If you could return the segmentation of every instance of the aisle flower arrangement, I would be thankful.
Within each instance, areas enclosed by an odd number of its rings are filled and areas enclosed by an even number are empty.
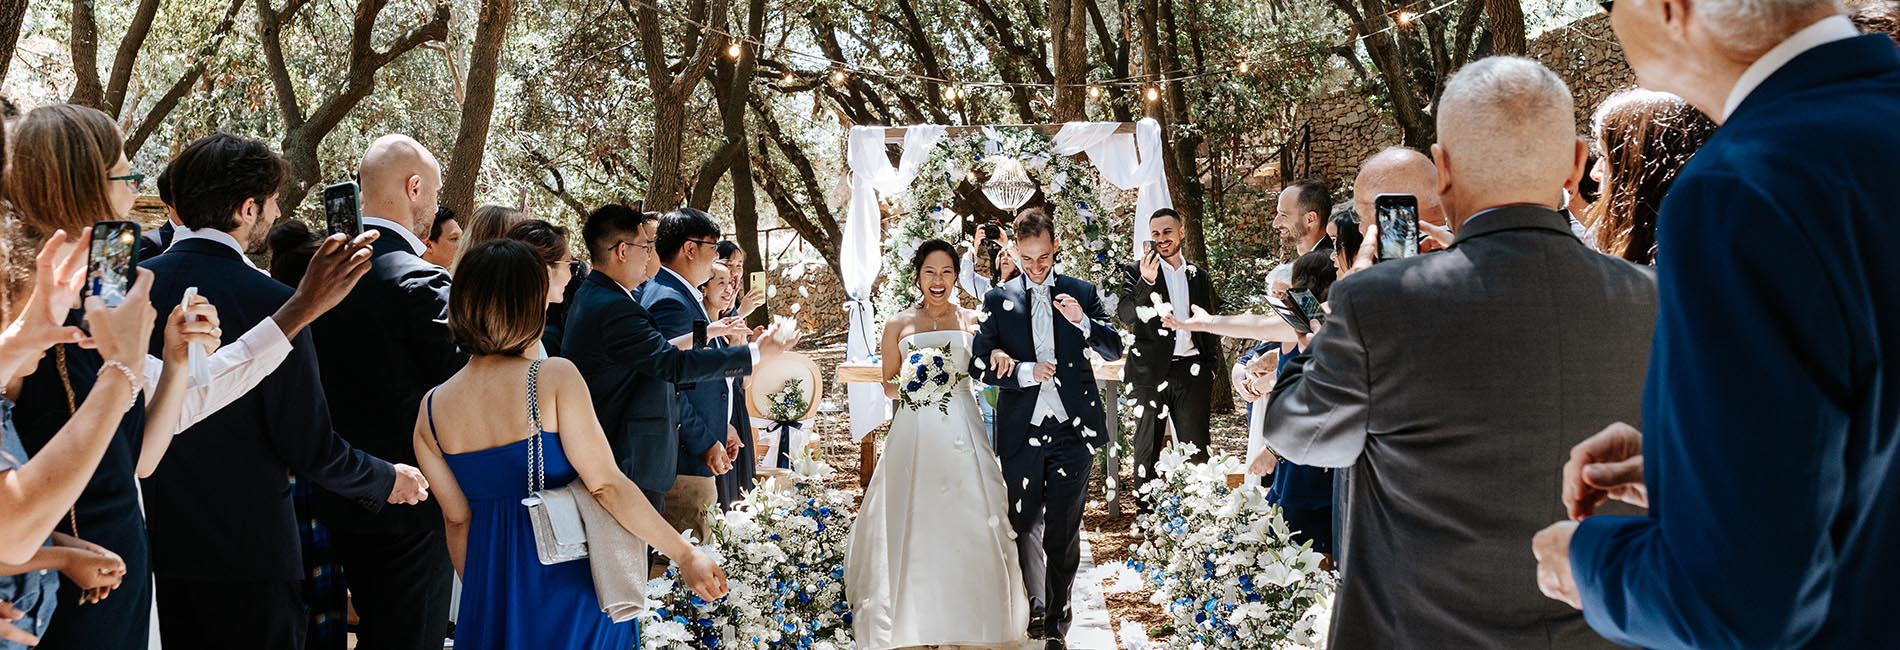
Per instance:
[[[1295,545],[1278,508],[1267,503],[1264,490],[1254,486],[1228,488],[1227,475],[1241,471],[1241,460],[1218,454],[1204,464],[1189,463],[1193,445],[1177,445],[1164,450],[1156,469],[1161,478],[1141,487],[1140,496],[1153,510],[1139,517],[1136,524],[1147,541],[1137,548],[1129,564],[1157,588],[1150,602],[1165,607],[1173,621],[1174,634],[1166,647],[1182,649],[1258,648],[1321,648],[1336,578],[1319,568],[1322,557],[1306,544]]]
[[[702,648],[844,650],[851,648],[851,613],[844,594],[843,565],[853,502],[849,494],[823,486],[822,479],[829,469],[800,451],[796,464],[798,480],[789,492],[759,488],[734,509],[713,518],[712,539],[702,546],[726,571],[730,594],[711,604],[692,594],[679,580],[677,567],[648,585],[649,612],[642,620],[641,648],[648,649]]]

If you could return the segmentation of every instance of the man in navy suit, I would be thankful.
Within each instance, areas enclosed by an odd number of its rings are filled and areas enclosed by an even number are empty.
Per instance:
[[[588,385],[596,411],[620,467],[658,510],[664,508],[664,499],[678,475],[680,403],[675,390],[676,382],[708,382],[741,375],[751,368],[753,352],[749,348],[690,349],[691,335],[671,341],[662,334],[656,318],[639,304],[639,289],[652,286],[648,269],[653,255],[655,227],[650,216],[621,205],[607,205],[590,213],[581,232],[594,267],[571,302],[561,349],[577,366]],[[760,361],[788,350],[792,343],[767,335],[754,348]]]
[[[973,342],[971,375],[982,383],[1000,388],[995,423],[997,448],[1008,487],[1010,522],[1015,531],[1032,613],[1030,633],[1058,648],[1070,625],[1069,595],[1079,565],[1080,529],[1094,452],[1111,443],[1088,349],[1111,361],[1122,355],[1122,342],[1101,304],[1096,287],[1084,281],[1053,272],[1058,246],[1050,219],[1042,207],[1024,207],[1013,224],[1021,276],[989,291],[984,301],[984,319]]]
[[[729,379],[751,373],[749,364],[742,372],[721,379],[678,385],[681,414],[679,421],[678,479],[669,495],[668,517],[683,531],[694,530],[705,540],[704,508],[717,500],[715,477],[728,473],[743,452],[743,443],[730,422],[735,392]],[[717,244],[722,231],[710,215],[696,209],[682,208],[661,216],[654,245],[663,267],[642,292],[640,303],[651,313],[663,335],[671,338],[694,337],[696,321],[709,327],[716,320],[706,312],[700,287],[713,275],[712,267],[718,260]],[[723,338],[709,334],[704,341],[693,341],[694,347],[725,349]]]
[[[293,472],[373,513],[388,503],[412,504],[426,498],[426,481],[414,466],[391,464],[352,447],[333,431],[310,334],[294,333],[292,354],[254,390],[177,436],[164,460],[143,483],[159,592],[158,606],[164,640],[174,647],[301,648],[304,643],[305,617],[299,535],[286,478]],[[288,176],[288,166],[263,142],[219,134],[192,143],[170,166],[175,202],[184,225],[170,251],[141,265],[154,271],[153,303],[162,315],[180,303],[188,286],[218,306],[228,343],[282,306],[293,291],[252,266],[242,253],[259,251],[278,212],[277,192]],[[340,279],[319,268],[306,280],[336,285],[327,288],[339,301],[369,267],[361,261],[355,274]],[[163,333],[154,333],[154,353],[164,347]]]
[[[1885,35],[1859,36],[1833,0],[1627,1],[1610,18],[1642,86],[1678,94],[1722,126],[1677,177],[1658,218],[1660,302],[1640,426],[1616,425],[1573,449],[1565,471],[1565,502],[1573,519],[1544,529],[1532,541],[1544,593],[1581,608],[1589,624],[1613,642],[1657,648],[1900,648],[1900,626],[1892,618],[1894,584],[1900,581],[1900,331],[1900,195],[1900,52]],[[1590,516],[1606,497],[1648,504],[1647,517]]]
[[[449,272],[420,258],[426,248],[421,238],[431,227],[441,184],[440,165],[429,151],[407,136],[387,135],[373,142],[359,165],[364,229],[377,231],[371,270],[338,306],[313,326],[324,391],[338,408],[331,413],[336,431],[358,449],[391,462],[414,464],[413,433],[423,394],[459,371],[468,358],[453,342],[447,327]],[[391,505],[371,514],[350,498],[319,492],[315,504],[318,515],[329,528],[359,620],[356,631],[363,649],[409,648],[439,650],[447,633],[453,578],[440,510],[432,500],[415,505]]]

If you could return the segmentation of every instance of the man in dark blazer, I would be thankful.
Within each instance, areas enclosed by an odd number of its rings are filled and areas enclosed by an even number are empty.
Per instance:
[[[1014,225],[1022,275],[990,291],[984,301],[984,318],[974,338],[970,374],[980,382],[1000,388],[995,421],[996,445],[1008,489],[1010,522],[1015,532],[1032,612],[1030,633],[1059,647],[1071,623],[1069,596],[1080,561],[1080,528],[1095,451],[1113,442],[1106,433],[1104,410],[1087,349],[1110,361],[1122,357],[1122,340],[1105,313],[1095,287],[1081,280],[1056,274],[1053,269],[1058,249],[1051,220],[1040,206],[1021,209]]]
[[[1575,134],[1575,109],[1568,89],[1550,70],[1526,58],[1492,57],[1469,64],[1448,80],[1437,116],[1439,193],[1458,235],[1449,250],[1361,268],[1329,289],[1330,316],[1283,372],[1264,419],[1268,447],[1290,462],[1314,467],[1353,468],[1342,499],[1349,514],[1338,542],[1341,576],[1330,640],[1333,648],[1610,648],[1570,607],[1536,598],[1535,565],[1522,542],[1560,512],[1558,467],[1548,460],[1610,421],[1635,417],[1647,337],[1655,318],[1656,288],[1650,271],[1585,248],[1556,209],[1564,184],[1582,174],[1588,147]]]
[[[1170,330],[1162,326],[1160,308],[1167,308],[1177,319],[1186,320],[1195,306],[1210,314],[1222,311],[1209,275],[1187,261],[1182,245],[1185,232],[1181,216],[1171,208],[1163,208],[1150,217],[1151,248],[1139,261],[1123,264],[1124,287],[1117,305],[1117,317],[1133,335],[1124,370],[1124,380],[1131,385],[1137,424],[1134,438],[1136,487],[1154,477],[1154,466],[1172,431],[1175,441],[1196,445],[1195,462],[1205,462],[1209,454],[1212,387],[1215,374],[1223,369],[1219,336],[1211,333]]]
[[[1572,451],[1564,472],[1571,517],[1589,517],[1549,527],[1534,540],[1544,590],[1580,607],[1592,626],[1613,641],[1656,648],[1900,648],[1892,595],[1900,574],[1900,258],[1892,250],[1900,235],[1900,53],[1885,35],[1859,36],[1834,1],[1773,2],[1774,13],[1736,15],[1754,5],[1660,1],[1619,4],[1611,20],[1642,86],[1676,93],[1721,125],[1675,180],[1658,220],[1660,308],[1640,423],[1627,419]],[[1649,505],[1648,517],[1591,516],[1591,506],[1613,493]]]
[[[712,381],[743,374],[752,364],[748,348],[686,350],[690,337],[675,342],[662,335],[654,317],[639,303],[636,290],[647,284],[649,261],[653,259],[654,225],[649,216],[622,205],[607,205],[590,213],[581,231],[594,267],[572,301],[561,347],[582,373],[593,397],[595,409],[620,467],[635,482],[656,509],[663,509],[665,495],[673,486],[678,470],[680,403],[674,383]],[[768,334],[755,346],[761,359],[770,358],[790,347]]]
[[[456,373],[468,359],[452,342],[446,323],[450,274],[420,257],[425,248],[420,237],[431,225],[441,184],[439,164],[431,153],[406,135],[380,137],[366,152],[359,168],[365,229],[378,231],[371,271],[339,306],[313,326],[324,389],[336,408],[332,414],[335,430],[358,449],[392,462],[414,464],[413,429],[423,394]],[[356,631],[363,650],[440,648],[447,632],[453,579],[440,510],[432,500],[416,505],[392,505],[372,514],[347,498],[320,493],[316,509],[332,535],[359,622]]]
[[[415,503],[426,497],[426,482],[415,466],[393,465],[353,448],[333,431],[310,334],[298,333],[290,356],[252,391],[177,436],[157,469],[144,482],[144,495],[158,585],[158,606],[164,642],[173,647],[302,648],[306,618],[300,583],[303,571],[299,535],[287,482],[289,473],[318,484],[373,514],[387,503]],[[185,228],[168,252],[141,265],[154,271],[153,306],[168,315],[191,286],[218,307],[227,343],[272,314],[289,299],[293,291],[252,266],[242,253],[259,251],[278,212],[276,193],[288,176],[288,166],[265,143],[219,134],[192,143],[172,164],[176,201]],[[164,333],[154,332],[153,354],[163,354]],[[340,298],[355,281],[354,277],[332,289]]]
[[[707,532],[703,524],[703,507],[717,501],[716,478],[730,472],[744,446],[730,420],[734,395],[730,382],[723,379],[678,385],[680,404],[678,478],[670,498],[679,507],[667,509],[677,528],[696,530],[704,540]],[[699,288],[711,277],[721,230],[709,214],[684,207],[660,217],[654,248],[663,267],[643,290],[639,300],[655,320],[662,334],[669,338],[694,337],[696,323],[711,324],[715,319],[706,312]],[[724,340],[710,335],[694,345],[714,349],[725,349]],[[751,373],[750,364],[732,378]]]

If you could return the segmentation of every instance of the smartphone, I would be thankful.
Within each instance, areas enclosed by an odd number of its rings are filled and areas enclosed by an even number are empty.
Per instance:
[[[328,186],[323,190],[322,201],[324,205],[327,234],[332,235],[341,233],[353,238],[363,231],[360,206],[360,188],[354,180]]]
[[[119,307],[134,282],[141,231],[139,223],[128,221],[106,221],[93,224],[86,282],[82,290],[82,299],[95,296],[101,298],[108,307]]]
[[[693,346],[695,349],[706,347],[708,340],[708,321],[702,320],[695,320],[693,324]]]
[[[1323,323],[1325,319],[1325,312],[1316,296],[1309,289],[1295,288],[1288,291],[1288,296],[1290,300],[1306,320]]]
[[[1386,261],[1416,256],[1419,251],[1419,214],[1417,197],[1406,194],[1380,194],[1375,199],[1375,211],[1380,240],[1377,261]]]
[[[747,291],[758,290],[763,290],[768,283],[768,276],[765,271],[751,273]]]
[[[1300,309],[1270,298],[1267,303],[1273,310],[1299,334],[1310,334],[1312,330],[1309,323]]]

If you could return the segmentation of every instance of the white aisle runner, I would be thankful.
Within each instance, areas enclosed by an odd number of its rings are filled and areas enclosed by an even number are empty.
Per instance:
[[[1117,643],[1112,631],[1103,593],[1103,586],[1095,575],[1089,533],[1085,530],[1082,534],[1082,550],[1077,582],[1073,585],[1071,599],[1074,617],[1066,642],[1070,650],[1115,650]]]

